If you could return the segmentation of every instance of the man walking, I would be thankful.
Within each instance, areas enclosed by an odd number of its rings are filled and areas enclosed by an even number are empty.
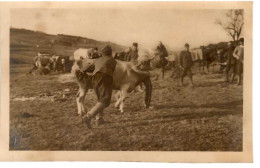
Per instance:
[[[180,54],[179,62],[179,66],[181,70],[180,79],[180,86],[183,86],[183,80],[185,76],[189,76],[190,86],[193,86],[192,75],[192,73],[191,68],[193,64],[192,59],[191,53],[190,53],[189,49],[189,45],[187,42],[185,45],[186,50],[182,51]]]
[[[91,129],[91,119],[95,117],[98,114],[102,116],[97,120],[98,124],[99,122],[103,123],[103,119],[102,115],[104,108],[108,107],[110,105],[112,93],[113,75],[116,66],[116,62],[112,56],[112,50],[110,46],[108,44],[102,51],[102,56],[95,61],[95,69],[93,73],[92,83],[93,87],[94,90],[97,97],[97,102],[93,108],[84,116],[83,115],[83,120],[86,124],[89,129]]]
[[[236,74],[238,75],[237,84],[237,85],[241,85],[242,78],[241,78],[243,71],[243,67],[244,51],[244,38],[240,38],[239,43],[239,44],[235,49],[233,53],[233,55],[236,59]]]

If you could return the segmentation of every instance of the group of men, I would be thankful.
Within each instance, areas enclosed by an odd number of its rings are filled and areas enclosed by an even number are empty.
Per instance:
[[[111,46],[108,45],[102,49],[102,53],[100,57],[95,61],[95,69],[92,75],[93,75],[92,82],[93,88],[97,97],[97,102],[91,110],[87,112],[87,113],[82,119],[86,124],[89,129],[91,129],[91,121],[94,117],[98,116],[97,119],[97,123],[98,125],[103,124],[104,120],[102,116],[104,109],[110,105],[112,93],[113,75],[117,62],[115,60],[112,56],[112,50]],[[132,47],[129,50],[126,55],[126,60],[132,62],[135,66],[133,67],[137,68],[141,65],[138,62],[138,43],[133,43]],[[161,42],[160,44],[157,48],[162,49],[166,51],[162,51],[167,54],[167,51]],[[160,57],[163,58],[163,56]]]
[[[224,81],[229,82],[233,82],[235,75],[237,75],[237,85],[241,85],[242,79],[243,68],[244,50],[244,38],[242,38],[239,40],[239,44],[233,50],[233,46],[232,42],[229,42],[228,45],[226,68],[225,72],[226,80]],[[230,80],[229,75],[231,71],[231,78]]]
[[[97,119],[97,124],[102,124],[104,121],[102,115],[104,109],[110,105],[112,93],[113,75],[117,62],[115,60],[112,56],[112,48],[108,45],[102,49],[102,53],[100,57],[95,61],[95,69],[93,73],[92,83],[95,93],[97,97],[97,102],[93,108],[83,117],[83,121],[86,123],[87,127],[91,129],[91,120],[98,115],[102,116]],[[226,80],[229,81],[229,76],[228,74],[231,69],[233,69],[233,75],[231,80],[233,80],[235,74],[239,75],[238,76],[238,84],[241,84],[241,75],[243,70],[244,44],[244,39],[240,38],[240,44],[235,48],[234,53],[231,48],[231,44],[229,43],[230,48],[227,61],[226,76]],[[189,44],[187,43],[184,45],[185,49],[180,54],[178,65],[181,70],[180,79],[180,85],[183,86],[183,80],[185,76],[188,76],[190,84],[190,86],[193,86],[192,74],[192,70],[193,62],[191,53],[189,50]],[[133,45],[126,55],[127,61],[133,62],[134,65],[139,66],[138,59],[138,44],[133,42]],[[165,58],[169,55],[164,45],[160,42],[157,48],[160,52],[160,64],[164,67],[166,63]]]
[[[236,74],[237,76],[237,85],[241,85],[242,79],[243,68],[244,50],[244,40],[242,37],[239,41],[239,43],[234,49],[231,41],[228,44],[228,49],[225,74],[226,82],[233,82]],[[185,76],[188,76],[190,84],[190,86],[193,86],[192,73],[192,69],[193,64],[191,52],[189,50],[189,44],[187,43],[184,45],[185,49],[180,54],[177,67],[181,69],[180,76],[180,86],[183,86],[183,80]],[[229,79],[230,73],[231,71],[231,79]]]
[[[187,43],[184,45],[185,49],[180,54],[178,65],[181,70],[180,77],[180,86],[183,86],[183,80],[185,76],[188,76],[190,82],[190,86],[193,86],[192,73],[191,69],[193,64],[192,58],[191,54],[189,50],[189,44]],[[155,54],[159,56],[159,63],[158,67],[160,67],[162,72],[162,79],[164,78],[165,66],[166,66],[168,62],[166,58],[167,56],[168,58],[168,52],[166,48],[161,41],[160,41],[156,49],[156,53]],[[133,43],[133,45],[131,48],[130,47],[126,53],[126,60],[134,63],[137,67],[140,66],[137,59],[138,59],[138,45],[137,43]]]

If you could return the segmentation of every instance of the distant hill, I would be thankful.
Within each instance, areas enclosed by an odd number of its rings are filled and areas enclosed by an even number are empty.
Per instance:
[[[109,42],[99,41],[92,39],[76,36],[66,35],[62,34],[54,35],[47,34],[43,32],[27,30],[25,29],[21,29],[11,28],[10,31],[10,64],[33,64],[33,59],[37,54],[38,52],[45,53],[60,55],[72,56],[74,51],[79,48],[85,48],[98,47],[100,51],[105,45],[111,45],[114,52],[119,52],[123,51],[127,48],[124,46]]]

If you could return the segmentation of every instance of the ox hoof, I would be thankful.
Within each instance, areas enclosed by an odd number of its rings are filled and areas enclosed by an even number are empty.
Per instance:
[[[82,117],[83,116],[85,116],[83,115],[87,113],[84,112],[82,113],[78,113],[78,115]]]
[[[153,109],[154,109],[154,106],[150,106],[146,108]]]
[[[121,113],[124,113],[124,110],[120,110]]]

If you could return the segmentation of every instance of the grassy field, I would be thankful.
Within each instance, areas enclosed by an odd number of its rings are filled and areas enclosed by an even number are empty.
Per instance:
[[[242,151],[243,90],[242,86],[231,85],[224,83],[222,74],[215,73],[203,74],[194,71],[194,79],[195,87],[179,87],[177,79],[169,78],[170,72],[166,72],[166,78],[153,81],[152,108],[145,109],[143,103],[144,93],[131,93],[126,100],[125,113],[120,113],[114,106],[115,99],[113,98],[111,106],[104,111],[106,124],[98,127],[94,125],[93,130],[88,130],[77,114],[76,95],[78,87],[75,82],[64,83],[60,80],[62,75],[58,73],[52,73],[46,76],[26,76],[24,73],[28,72],[38,51],[47,51],[54,54],[71,56],[76,48],[98,46],[100,49],[106,45],[111,45],[114,51],[123,51],[126,47],[109,42],[103,42],[81,37],[62,35],[49,35],[44,33],[21,29],[10,29],[10,36],[10,102],[10,150],[104,150],[115,151],[119,150],[170,151]],[[90,109],[95,103],[96,98],[93,92],[89,92],[86,97],[85,102],[86,109]]]
[[[126,100],[125,113],[120,113],[114,106],[115,99],[113,97],[112,104],[105,110],[104,117],[107,124],[97,127],[93,121],[93,130],[88,130],[85,125],[81,123],[81,117],[77,116],[76,97],[76,93],[78,88],[76,83],[61,83],[59,80],[60,74],[54,73],[47,76],[24,76],[25,72],[30,68],[27,64],[22,65],[11,65],[10,94],[10,150],[84,150],[133,151],[137,150],[150,151],[242,151],[242,133],[243,105],[242,86],[230,85],[225,83],[222,74],[214,73],[204,74],[196,73],[194,76],[195,87],[179,87],[177,79],[169,78],[170,72],[168,71],[164,80],[160,79],[156,81],[153,80],[152,108],[145,109],[143,103],[143,93],[131,93]],[[94,105],[95,101],[95,96],[93,92],[89,92],[86,97],[84,106],[88,109]],[[185,79],[185,85],[189,84]]]

